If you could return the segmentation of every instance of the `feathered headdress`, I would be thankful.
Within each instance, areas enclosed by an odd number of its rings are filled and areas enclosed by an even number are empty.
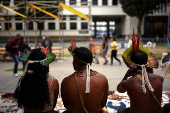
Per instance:
[[[90,64],[77,57],[73,52],[75,48],[77,48],[75,41],[73,42],[70,36],[69,35],[71,45],[68,49],[68,50],[72,56],[81,62],[85,63],[86,65],[87,63],[86,68],[87,73],[86,84],[86,89],[85,93],[90,93]],[[93,63],[98,64],[99,64],[98,58],[93,54],[92,55],[93,59]]]
[[[142,74],[141,79],[142,77],[142,82],[141,86],[144,94],[146,94],[146,89],[145,85],[147,85],[147,86],[152,93],[154,90],[151,85],[149,81],[148,76],[146,69],[146,67],[147,65],[151,68],[158,68],[158,64],[159,65],[157,60],[153,53],[151,52],[147,49],[140,45],[139,44],[139,39],[140,38],[136,39],[134,28],[133,29],[133,41],[132,46],[125,50],[122,56],[122,57],[124,61],[124,62],[127,66],[128,67],[132,69],[138,67],[136,66],[141,66],[142,70]],[[130,58],[132,54],[133,53],[139,51],[139,50],[145,52],[148,56],[148,64],[140,65],[138,64],[133,63],[130,59]]]
[[[140,50],[144,52],[148,55],[148,66],[151,68],[158,68],[159,64],[154,54],[151,52],[146,48],[140,45],[139,41],[139,37],[137,40],[136,38],[134,28],[133,29],[133,33],[132,46],[125,50],[122,56],[124,62],[127,66],[128,67],[132,69],[132,68],[136,68],[138,66],[134,64],[130,59],[130,58],[132,54],[133,53]]]

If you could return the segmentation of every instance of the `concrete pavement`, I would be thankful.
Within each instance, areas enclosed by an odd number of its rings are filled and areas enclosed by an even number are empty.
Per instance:
[[[106,76],[108,80],[109,84],[109,90],[116,90],[116,88],[118,84],[122,79],[128,69],[126,65],[123,62],[121,57],[118,58],[121,59],[122,63],[122,65],[118,65],[120,64],[115,60],[114,59],[114,64],[113,66],[109,65],[110,63],[109,61],[108,65],[103,65],[104,61],[104,59],[100,57],[99,58],[100,63],[99,65],[95,64],[92,64],[91,69],[93,69]],[[12,71],[6,71],[6,70],[14,67],[14,62],[8,62],[4,63],[0,62],[0,93],[12,93],[16,87],[18,81],[20,77],[14,77]],[[65,59],[61,60],[56,60],[52,63],[50,65],[50,74],[57,79],[58,79],[60,85],[63,79],[64,78],[68,76],[74,72],[72,64],[72,57],[66,57]],[[170,91],[170,86],[169,88],[170,82],[170,75],[169,73],[164,81],[163,90],[166,91]],[[162,69],[160,68],[156,69],[154,69],[154,73],[164,76],[164,72],[160,70]],[[19,68],[22,68],[22,64],[21,61],[19,64]],[[22,74],[22,70],[18,73]],[[110,62],[110,58],[108,58],[109,60]]]

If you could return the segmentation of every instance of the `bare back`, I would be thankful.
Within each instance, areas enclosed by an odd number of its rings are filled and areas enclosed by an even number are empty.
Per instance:
[[[101,109],[106,105],[108,93],[108,82],[106,78],[106,77],[99,73],[95,73],[97,74],[90,76],[90,93],[85,93],[86,75],[85,73],[85,77],[83,81],[83,77],[77,76],[78,84],[81,92],[82,98],[84,105],[88,112],[93,113],[100,113]],[[69,113],[85,113],[85,112],[82,106],[78,92],[74,75],[75,74],[77,73],[73,73],[73,74],[69,76],[62,81],[61,89],[61,93],[64,104],[64,106],[68,109]]]
[[[130,98],[130,108],[132,113],[159,113],[161,112],[159,107],[158,105],[152,96],[148,89],[147,90],[145,95],[141,87],[141,83],[140,79],[136,76],[133,76],[133,77],[125,81],[124,85]],[[153,93],[159,102],[161,103],[162,95],[163,78],[161,76],[150,73],[149,74],[149,80],[152,86],[155,91]]]

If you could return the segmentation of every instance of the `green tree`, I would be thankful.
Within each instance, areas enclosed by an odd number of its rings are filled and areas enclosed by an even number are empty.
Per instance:
[[[138,25],[137,27],[138,31],[138,35],[140,39],[141,37],[141,30],[142,20],[144,16],[145,15],[151,13],[153,13],[153,10],[156,10],[160,8],[159,5],[162,4],[166,4],[166,1],[168,0],[119,0],[122,6],[123,11],[128,15],[132,17],[137,17],[138,19]]]

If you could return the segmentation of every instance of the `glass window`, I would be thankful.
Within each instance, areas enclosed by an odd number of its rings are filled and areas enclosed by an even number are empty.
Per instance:
[[[112,5],[118,5],[118,0],[112,0]]]
[[[164,9],[164,13],[168,12],[167,11],[167,4],[165,2]]]
[[[60,0],[60,2],[65,3],[65,0]]]
[[[38,30],[42,29],[43,31],[44,29],[44,22],[39,22],[37,23],[38,27]]]
[[[75,22],[71,22],[70,25],[70,29],[77,29],[77,23]]]
[[[8,23],[5,23],[5,30],[9,30],[8,25]],[[9,25],[10,29],[12,26],[12,24],[10,22]]]
[[[16,30],[22,30],[22,23],[16,23]]]
[[[66,29],[66,23],[60,23],[60,31],[62,29]]]
[[[81,29],[88,29],[88,23],[86,22],[82,22],[81,25]]]
[[[163,13],[163,4],[161,4],[161,8],[159,9],[161,9],[161,13]]]
[[[102,5],[108,5],[108,0],[102,0]]]
[[[9,6],[10,5],[10,1],[12,0],[2,0],[3,2],[4,7],[5,6]]]
[[[81,20],[86,20],[83,18],[81,18]]]
[[[84,3],[80,5],[84,6],[87,5],[87,0],[81,0],[81,3]]]
[[[55,30],[55,23],[51,23],[53,22],[49,23],[48,24],[48,29],[51,30]]]
[[[61,20],[63,17],[63,20],[66,20],[66,15],[60,15]]]
[[[15,20],[22,20],[24,18],[22,17],[17,15],[16,17],[15,15]]]
[[[8,20],[8,16],[4,16],[4,19],[7,20]],[[9,16],[9,20],[11,20],[11,16]]]
[[[77,20],[77,16],[75,15],[70,15],[70,20]]]
[[[92,5],[98,5],[98,0],[92,0]]]
[[[28,28],[29,30],[33,30],[33,22],[29,22],[28,24]]]
[[[76,4],[76,0],[70,0],[70,5],[72,5]]]

